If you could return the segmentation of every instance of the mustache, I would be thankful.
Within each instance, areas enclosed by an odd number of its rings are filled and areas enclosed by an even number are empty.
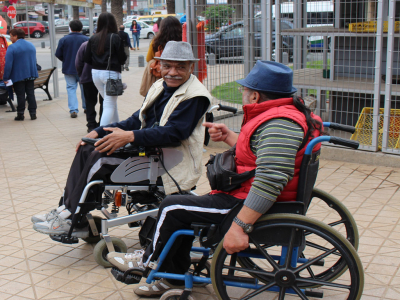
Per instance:
[[[170,79],[174,79],[179,80],[184,79],[180,76],[174,76],[166,75],[165,78]]]

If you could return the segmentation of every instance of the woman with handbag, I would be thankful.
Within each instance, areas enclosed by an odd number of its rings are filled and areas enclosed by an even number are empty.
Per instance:
[[[141,27],[137,22],[136,20],[133,20],[130,29],[132,33],[133,42],[133,46],[134,50],[139,50],[139,42]]]
[[[118,34],[118,29],[116,21],[114,17],[111,13],[106,12],[99,15],[97,26],[97,33],[90,38],[84,56],[84,61],[92,66],[92,77],[94,83],[104,100],[103,105],[103,113],[100,122],[100,126],[104,126],[119,121],[117,106],[117,96],[122,94],[121,67],[124,63],[126,59],[126,55],[124,49],[124,45]]]
[[[155,38],[151,41],[147,55],[146,60],[148,63],[144,72],[140,89],[140,94],[145,97],[149,89],[153,83],[157,80],[161,78],[160,67],[160,62],[153,57],[160,57],[165,46],[169,41],[182,41],[182,26],[177,18],[169,16],[162,20],[160,24],[159,31]]]

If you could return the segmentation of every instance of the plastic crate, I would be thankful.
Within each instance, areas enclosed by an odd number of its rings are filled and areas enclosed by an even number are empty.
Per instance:
[[[363,145],[372,145],[373,113],[373,108],[369,107],[364,107],[362,111],[356,124],[356,129],[355,133],[351,136],[351,140],[355,140],[359,142]],[[400,149],[400,109],[390,109],[390,122],[388,138],[388,148],[393,148]],[[380,108],[379,117],[379,128],[378,145],[378,149],[382,149],[383,124],[384,120],[384,108]]]
[[[376,32],[377,30],[377,22],[375,21],[367,21],[369,22],[365,22],[351,23],[349,25],[349,31],[352,32],[362,32],[366,33],[371,32]],[[383,32],[387,33],[388,31],[388,21],[384,21],[383,26]],[[395,32],[399,32],[400,30],[400,21],[395,21]]]

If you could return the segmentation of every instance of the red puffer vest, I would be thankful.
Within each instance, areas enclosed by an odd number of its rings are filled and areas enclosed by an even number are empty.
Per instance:
[[[259,104],[250,104],[243,106],[244,116],[241,131],[236,146],[236,163],[237,173],[241,173],[252,170],[256,167],[256,157],[251,150],[250,145],[250,141],[251,137],[257,128],[262,124],[271,119],[282,118],[291,119],[303,128],[304,133],[308,131],[305,115],[297,109],[293,104],[293,98],[284,98],[280,99],[266,101]],[[304,153],[307,145],[311,138],[311,136],[302,149],[298,151],[295,160],[295,165],[294,176],[288,183],[276,201],[295,201],[296,199],[300,168]],[[225,193],[240,199],[245,199],[249,193],[254,177],[241,184],[240,188],[230,192],[212,191],[211,194],[220,193]],[[321,117],[312,114],[312,117],[322,123]],[[319,136],[320,132],[316,130],[312,133],[314,137]],[[314,152],[320,149],[321,145],[314,146]]]

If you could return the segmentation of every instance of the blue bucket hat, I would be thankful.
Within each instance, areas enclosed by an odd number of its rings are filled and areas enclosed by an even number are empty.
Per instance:
[[[253,68],[248,75],[243,79],[235,81],[241,85],[250,89],[257,91],[265,92],[269,92],[274,94],[289,95],[298,91],[293,85],[293,71],[288,67],[280,63],[276,62],[268,61],[264,61],[258,60]]]

